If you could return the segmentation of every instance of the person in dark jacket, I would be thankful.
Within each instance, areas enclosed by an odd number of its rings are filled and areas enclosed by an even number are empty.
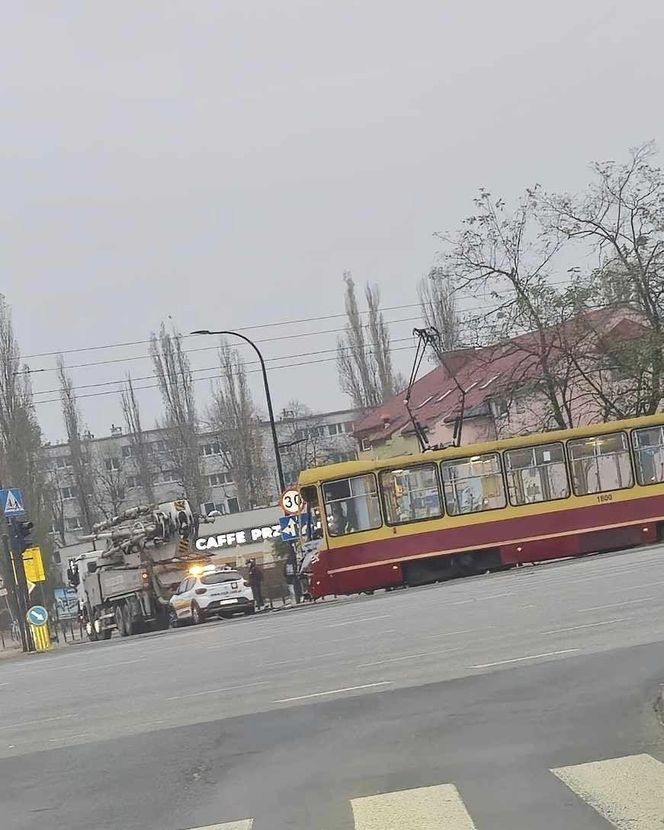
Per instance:
[[[249,567],[248,571],[250,584],[252,589],[256,609],[259,610],[263,605],[262,585],[263,577],[262,571],[257,564],[255,559],[251,559],[249,563]]]

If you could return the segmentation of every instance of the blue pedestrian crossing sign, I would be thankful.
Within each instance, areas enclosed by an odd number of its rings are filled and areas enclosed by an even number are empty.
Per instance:
[[[21,490],[17,488],[5,489],[0,490],[0,505],[6,518],[19,518],[26,515],[24,504],[23,494]]]
[[[29,624],[37,627],[46,625],[48,621],[48,614],[47,609],[42,606],[36,605],[30,608],[27,613],[26,618]]]

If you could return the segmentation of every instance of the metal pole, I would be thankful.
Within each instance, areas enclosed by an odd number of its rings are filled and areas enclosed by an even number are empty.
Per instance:
[[[274,414],[267,372],[263,356],[256,344],[249,338],[239,332],[231,331],[220,331],[198,330],[190,333],[193,334],[219,336],[232,336],[240,338],[252,348],[258,357],[260,363],[273,445],[278,479],[280,490],[283,494],[286,487]],[[295,584],[296,602],[299,603],[301,599],[301,590],[297,573],[297,556],[294,543],[290,542],[289,549],[288,562],[292,565],[295,578]]]
[[[260,364],[270,425],[278,478],[280,489],[283,492],[286,486],[284,476],[273,408],[267,372],[263,356],[256,344],[250,339],[244,335],[233,331],[219,331],[199,330],[190,333],[193,334],[201,334],[217,336],[231,336],[238,337],[252,347],[258,357]]]
[[[28,608],[28,598],[27,585],[20,541],[16,538],[16,533],[12,520],[6,520],[9,528],[9,539],[5,533],[1,539],[7,555],[14,584],[14,592],[18,614],[18,622],[23,652],[33,651],[31,640],[26,622],[26,616]]]

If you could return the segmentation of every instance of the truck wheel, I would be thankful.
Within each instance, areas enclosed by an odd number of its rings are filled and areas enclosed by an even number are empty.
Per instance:
[[[127,636],[127,633],[125,625],[125,620],[122,606],[118,604],[115,608],[114,613],[115,621],[118,632],[122,638],[123,637]]]
[[[193,625],[198,625],[205,622],[205,616],[203,611],[199,607],[196,603],[192,603],[191,613],[191,617]]]
[[[122,610],[122,614],[124,619],[124,628],[126,636],[132,636],[135,632],[135,622],[129,605],[125,604]]]

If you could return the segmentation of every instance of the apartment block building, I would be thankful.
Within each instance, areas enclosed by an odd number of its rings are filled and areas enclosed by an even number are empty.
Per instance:
[[[353,436],[354,423],[362,414],[360,410],[348,409],[324,413],[283,411],[277,419],[277,432],[286,483],[295,483],[302,468],[357,458],[356,443]],[[147,472],[138,469],[133,453],[131,437],[120,427],[112,425],[108,435],[96,436],[89,433],[83,436],[93,488],[90,497],[93,510],[98,515],[112,515],[148,500],[142,483]],[[44,445],[43,451],[54,494],[54,535],[59,545],[74,545],[85,524],[74,478],[70,448],[66,442]],[[222,514],[238,513],[248,506],[241,503],[222,440],[213,432],[201,432],[198,436],[199,460],[205,493],[204,501],[197,506],[204,515],[216,511]],[[167,501],[184,495],[182,482],[174,464],[167,431],[160,429],[144,431],[148,447],[150,481],[156,501]],[[269,422],[261,421],[267,503],[275,504],[279,496],[279,487]]]

